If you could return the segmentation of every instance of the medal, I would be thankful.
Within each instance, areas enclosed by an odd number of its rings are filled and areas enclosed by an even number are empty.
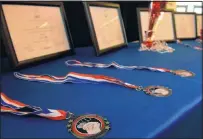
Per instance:
[[[83,63],[77,60],[69,60],[64,63],[68,66],[84,67],[97,68],[108,68],[113,67],[118,69],[133,70],[137,69],[138,70],[145,70],[157,72],[161,72],[164,73],[162,72],[172,73],[179,76],[184,77],[190,77],[195,76],[195,74],[189,71],[183,70],[172,70],[164,68],[149,67],[143,66],[127,66],[119,65],[118,63],[114,62],[113,62],[109,64],[95,63],[87,62],[83,62]]]
[[[42,82],[51,83],[62,84],[70,82],[71,83],[91,83],[93,84],[98,83],[96,84],[103,83],[107,83],[119,85],[128,88],[133,89],[137,91],[142,91],[149,95],[154,96],[158,96],[153,94],[153,91],[149,90],[148,87],[146,89],[141,86],[134,85],[123,81],[112,77],[101,75],[85,74],[73,72],[68,73],[67,75],[63,77],[59,77],[50,75],[31,75],[23,74],[16,72],[15,71],[14,76],[17,78],[25,80],[32,81]],[[152,88],[156,88],[155,91],[155,94],[159,94],[160,92],[156,92],[156,89],[162,89],[162,91],[165,90],[165,91],[168,90],[168,93],[165,92],[165,95],[160,94],[160,95],[162,95],[164,97],[172,94],[172,91],[169,89],[165,87],[161,86],[149,86]]]
[[[84,115],[76,117],[71,118],[67,126],[68,131],[72,133],[72,134],[78,138],[96,138],[100,137],[110,130],[110,128],[109,124],[110,124],[106,119],[102,117],[97,115],[90,114],[88,115]]]
[[[150,87],[146,87],[144,91],[146,92],[146,94],[158,97],[163,97],[170,96],[172,94],[172,90],[164,87],[162,86],[148,86]]]
[[[107,120],[106,118],[101,118],[103,117],[93,114],[85,115],[77,117],[72,114],[71,112],[67,112],[63,110],[45,109],[43,109],[39,107],[28,105],[25,104],[15,100],[13,100],[8,97],[3,93],[1,93],[1,112],[4,113],[11,113],[19,116],[34,115],[38,116],[52,120],[68,120],[68,126],[67,124],[68,131],[72,133],[75,136],[79,138],[91,138],[100,137],[110,130],[110,124]]]
[[[171,72],[175,74],[176,75],[178,75],[182,77],[191,77],[196,75],[192,72],[184,70],[172,70]]]

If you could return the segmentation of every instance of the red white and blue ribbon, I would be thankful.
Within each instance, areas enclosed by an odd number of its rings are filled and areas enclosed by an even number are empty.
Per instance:
[[[112,77],[101,75],[84,74],[80,73],[71,72],[66,75],[67,76],[61,77],[54,76],[48,75],[33,75],[21,74],[15,71],[14,76],[17,78],[30,81],[35,81],[39,82],[52,83],[60,84],[69,83],[93,83],[91,84],[107,83],[114,84],[126,87],[127,88],[133,89],[137,91],[143,91],[145,94],[153,96],[158,96],[165,97],[171,95],[171,89],[161,86],[149,86],[144,88],[141,86],[137,86],[123,81]],[[158,89],[158,93],[157,91]]]
[[[25,104],[21,102],[14,100],[13,100],[7,96],[3,93],[1,91],[1,112],[6,113],[10,113],[21,116],[32,115],[34,115],[46,118],[53,120],[64,120],[69,118],[70,116],[71,118],[72,113],[64,111],[65,110],[61,110],[47,109],[38,107]]]
[[[181,44],[187,47],[190,47],[196,50],[202,51],[203,49],[201,46],[193,46],[189,44],[185,43],[181,42],[183,41],[177,40],[177,43],[180,44]]]
[[[82,67],[97,68],[110,68],[112,67],[118,69],[133,70],[137,69],[135,70],[145,70],[157,72],[162,72],[162,73],[166,72],[183,77],[191,77],[195,75],[193,72],[185,70],[179,70],[181,69],[176,70],[172,70],[164,68],[151,67],[141,66],[127,66],[119,65],[118,63],[114,62],[113,62],[109,64],[96,63],[86,62],[81,62],[77,60],[69,60],[64,63],[68,66]]]
[[[69,60],[64,63],[68,66],[83,67],[98,68],[111,68],[111,67],[119,69],[132,70],[136,70],[134,69],[141,70],[148,70],[152,71],[165,72],[172,72],[172,70],[164,68],[149,67],[145,66],[129,66],[119,65],[118,63],[114,62],[113,62],[109,64],[95,63],[87,62],[83,62],[83,63],[77,60]]]
[[[31,75],[23,74],[16,72],[15,71],[14,75],[16,78],[31,81],[35,81],[48,83],[63,84],[68,82],[71,83],[90,83],[94,84],[101,83],[107,83],[120,85],[128,88],[135,89],[140,89],[140,86],[138,86],[124,82],[123,81],[112,77],[101,75],[85,74],[73,72],[68,73],[67,75],[63,77],[48,75]]]

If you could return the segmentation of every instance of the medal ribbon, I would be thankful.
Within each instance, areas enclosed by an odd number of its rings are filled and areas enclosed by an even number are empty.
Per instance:
[[[115,84],[126,87],[127,88],[135,89],[137,90],[141,90],[142,87],[127,83],[115,78],[107,76],[101,75],[84,74],[73,72],[68,73],[67,75],[63,77],[47,75],[29,75],[23,74],[16,72],[15,71],[14,76],[17,78],[30,81],[36,81],[41,82],[52,83],[61,84],[69,82],[72,83],[93,83],[91,84],[100,83],[108,83]]]
[[[198,46],[193,46],[189,44],[183,43],[182,41],[178,40],[177,39],[177,43],[180,44],[184,45],[184,46],[193,48],[193,49],[202,51],[203,49],[202,47]]]
[[[10,113],[21,116],[31,115],[35,115],[46,118],[53,120],[63,120],[67,119],[67,115],[69,118],[71,115],[71,113],[63,110],[45,109],[43,107],[43,109],[39,107],[28,105],[15,100],[10,99],[10,98],[3,93],[1,91],[1,112],[8,113]]]
[[[95,63],[87,62],[83,62],[83,63],[77,60],[69,60],[64,63],[68,66],[84,67],[99,68],[108,68],[113,67],[118,69],[133,70],[137,69],[138,70],[147,70],[151,71],[164,72],[174,73],[173,70],[168,69],[164,68],[149,67],[143,66],[127,66],[119,65],[118,63],[114,62],[113,62],[109,64]]]

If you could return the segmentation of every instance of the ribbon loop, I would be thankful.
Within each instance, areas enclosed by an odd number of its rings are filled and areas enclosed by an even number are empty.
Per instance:
[[[10,98],[3,93],[1,93],[1,112],[8,113],[10,113],[21,116],[32,115],[34,115],[46,118],[53,120],[65,120],[67,116],[68,117],[70,116],[70,112],[66,112],[62,110],[47,109],[43,109],[39,107],[28,105],[15,100],[10,99]],[[14,75],[18,75],[20,74],[16,74]]]
[[[66,75],[67,76],[61,77],[60,77],[49,75],[39,75],[33,76],[35,75],[30,75],[18,73],[14,73],[14,76],[17,78],[30,81],[35,81],[42,82],[53,83],[62,84],[67,82],[76,83],[94,83],[92,84],[99,83],[108,83],[115,84],[129,88],[135,89],[134,88],[138,87],[137,86],[127,83],[123,82],[123,81],[112,77],[101,75],[85,74],[73,72],[71,72]]]
[[[82,64],[80,61],[74,60],[70,60],[65,64],[75,66]]]

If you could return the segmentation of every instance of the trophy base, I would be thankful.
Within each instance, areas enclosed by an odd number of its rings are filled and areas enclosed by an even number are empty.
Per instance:
[[[153,40],[152,45],[151,47],[147,47],[146,44],[142,43],[140,48],[139,51],[150,51],[162,53],[171,53],[175,51],[176,50],[168,46],[168,44],[164,41],[154,41]]]

